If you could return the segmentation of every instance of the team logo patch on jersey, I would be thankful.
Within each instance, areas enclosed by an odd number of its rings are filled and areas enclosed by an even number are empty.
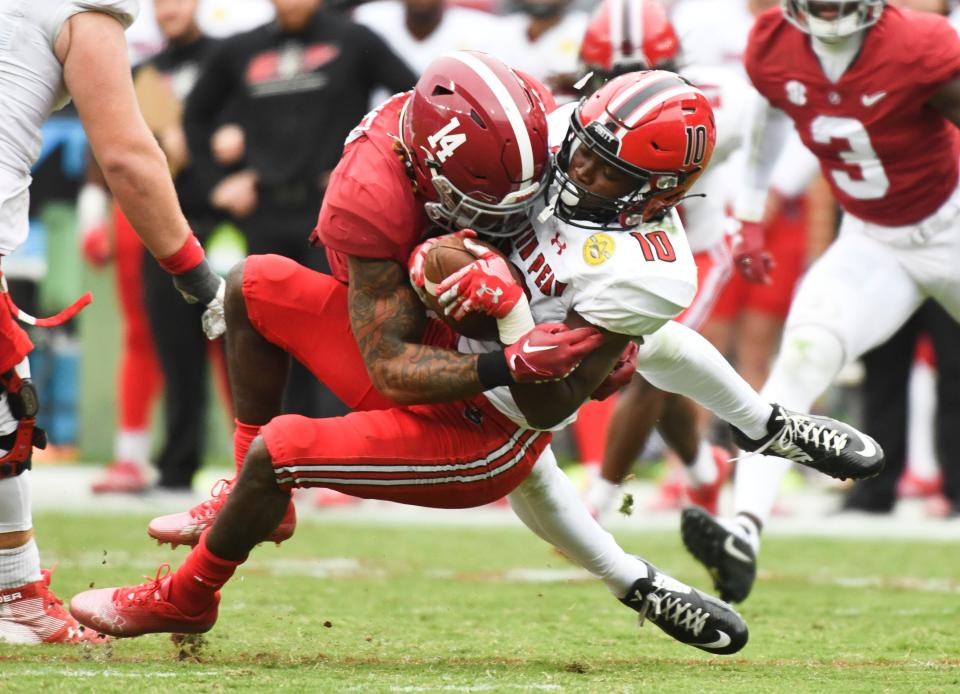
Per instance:
[[[591,266],[597,266],[602,264],[612,257],[615,251],[616,247],[613,237],[606,233],[601,232],[592,235],[584,242],[583,249],[583,258],[586,263]]]
[[[797,80],[790,80],[785,84],[785,88],[788,100],[792,103],[799,106],[803,106],[807,103],[806,86]]]

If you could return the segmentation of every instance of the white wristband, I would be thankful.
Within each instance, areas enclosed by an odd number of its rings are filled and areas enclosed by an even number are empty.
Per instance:
[[[515,343],[525,334],[535,327],[535,324],[526,295],[521,294],[520,300],[503,319],[497,319],[497,325],[501,343],[507,345]]]

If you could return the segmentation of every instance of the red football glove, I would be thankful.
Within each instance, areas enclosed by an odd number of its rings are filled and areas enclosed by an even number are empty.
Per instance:
[[[631,380],[636,370],[638,351],[637,343],[630,341],[611,372],[591,395],[591,399],[601,401],[606,399],[628,384]]]
[[[765,228],[762,224],[754,222],[740,221],[740,229],[735,238],[733,249],[735,265],[743,278],[752,283],[770,284],[771,280],[770,274],[774,266],[773,258],[764,247]]]
[[[469,238],[464,238],[464,246],[476,256],[477,260],[455,272],[438,285],[436,291],[439,303],[445,314],[457,320],[463,319],[466,314],[472,312],[482,313],[497,318],[504,318],[523,296],[523,290],[512,275],[508,263],[503,257],[481,245],[471,242]]]
[[[425,288],[424,264],[427,253],[433,246],[442,237],[433,237],[421,243],[415,247],[410,256],[408,262],[408,270],[411,283],[418,292]],[[471,229],[465,229],[449,235],[466,239],[476,237],[477,233]]]
[[[96,268],[102,268],[111,260],[113,252],[110,235],[105,225],[97,225],[83,231],[81,242],[81,251],[84,258],[90,265]]]
[[[539,324],[526,333],[515,343],[505,347],[504,351],[509,369],[514,381],[518,383],[532,383],[562,379],[576,368],[584,357],[602,344],[604,336],[597,330],[590,327],[584,327],[572,329],[561,323]]]

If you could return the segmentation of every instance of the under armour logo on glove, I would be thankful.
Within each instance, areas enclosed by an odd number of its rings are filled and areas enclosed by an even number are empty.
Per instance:
[[[508,263],[503,257],[466,237],[463,241],[465,248],[476,256],[477,260],[452,274],[437,286],[438,300],[446,315],[451,316],[456,320],[462,320],[467,313],[474,312],[482,313],[499,319],[504,318],[523,296],[523,291],[511,272]]]

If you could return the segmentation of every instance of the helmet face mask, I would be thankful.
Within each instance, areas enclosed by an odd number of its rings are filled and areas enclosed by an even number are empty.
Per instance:
[[[669,192],[679,187],[685,176],[672,171],[652,171],[633,166],[617,157],[606,129],[594,122],[585,127],[575,111],[572,115],[570,127],[552,168],[552,177],[559,187],[554,212],[559,219],[574,226],[601,226],[613,230],[631,229],[644,221],[644,209],[654,196],[669,196]],[[632,182],[632,188],[622,196],[608,197],[592,191],[579,183],[568,174],[575,152],[580,147],[585,147]]]
[[[486,236],[507,236],[520,232],[537,197],[541,191],[548,167],[546,109],[535,89],[503,63],[483,53],[457,51],[437,58],[425,70],[401,114],[401,143],[406,153],[410,170],[428,217],[435,224],[452,232],[469,227]]]
[[[509,194],[498,203],[486,202],[462,192],[444,175],[436,175],[430,180],[437,195],[437,202],[425,202],[424,207],[428,217],[434,224],[449,231],[455,231],[470,228],[487,237],[502,237],[513,236],[522,229],[527,219],[529,211],[544,189],[542,180]],[[547,168],[544,168],[543,180],[547,177]]]
[[[828,41],[841,39],[867,29],[880,19],[886,0],[781,0],[782,11],[786,19],[803,32],[820,39]]]
[[[624,230],[660,218],[682,199],[706,166],[712,153],[716,138],[712,109],[704,94],[676,75],[661,70],[622,75],[608,83],[592,96],[581,101],[573,112],[567,134],[553,163],[551,183],[555,185],[549,205],[553,214],[569,225],[586,227],[602,226],[612,230]],[[576,151],[582,147],[624,176],[622,180],[630,182],[630,188],[617,198],[598,194],[576,180],[572,165]]]

